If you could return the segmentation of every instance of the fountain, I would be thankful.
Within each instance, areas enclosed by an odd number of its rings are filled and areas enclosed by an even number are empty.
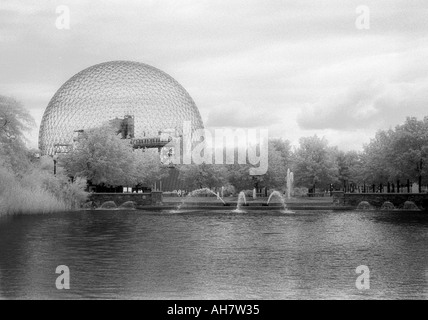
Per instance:
[[[246,207],[247,203],[245,193],[244,191],[241,191],[238,196],[237,205],[236,209],[233,212],[239,213],[246,212],[240,208],[242,208],[242,204],[243,202]]]
[[[403,205],[403,209],[406,210],[413,210],[418,211],[420,210],[416,204],[412,201],[405,201],[405,203]]]
[[[357,209],[358,210],[370,210],[374,208],[370,205],[370,203],[366,201],[362,201],[358,204]]]
[[[288,213],[293,213],[292,211],[288,210],[286,205],[285,200],[282,194],[278,191],[273,191],[270,195],[267,202],[267,204],[268,206],[270,202],[273,197],[278,197],[283,207],[283,211],[281,212]]]
[[[208,188],[200,188],[202,189],[198,189],[191,192],[184,198],[183,199],[181,203],[177,208],[176,211],[179,211],[182,207],[190,198],[204,194],[209,193],[215,196],[216,196],[217,199],[222,201],[223,205],[225,206],[227,205],[223,199],[219,196],[219,194],[214,192]]]
[[[103,210],[110,209],[117,209],[117,206],[115,202],[113,201],[107,201],[105,202],[98,208]]]
[[[127,201],[125,202],[119,206],[119,209],[131,210],[135,210],[136,208],[136,203],[133,201]]]
[[[382,210],[395,210],[395,208],[394,204],[389,201],[386,201],[382,204],[381,209]]]
[[[87,210],[92,210],[96,208],[96,204],[92,201],[88,201],[90,202],[86,202],[82,207],[82,209]]]
[[[287,199],[290,199],[291,197],[293,185],[294,180],[294,176],[293,171],[292,173],[288,167],[287,171],[287,175],[286,179],[287,185]]]

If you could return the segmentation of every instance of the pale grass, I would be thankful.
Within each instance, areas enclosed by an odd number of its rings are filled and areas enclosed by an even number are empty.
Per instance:
[[[40,176],[30,177],[33,179],[19,179],[4,170],[0,170],[0,216],[5,215],[32,214],[46,214],[67,211],[75,209],[79,207],[78,202],[82,201],[86,198],[86,194],[82,189],[84,184],[79,181],[80,183],[57,185],[55,189],[56,193],[51,190],[47,190],[46,187],[42,187],[44,179]]]

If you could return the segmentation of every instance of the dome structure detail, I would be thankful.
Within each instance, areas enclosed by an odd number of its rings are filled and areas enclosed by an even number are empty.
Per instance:
[[[45,111],[41,122],[39,134],[39,148],[43,154],[54,155],[56,146],[71,145],[77,130],[85,130],[101,126],[109,121],[130,116],[134,117],[134,135],[135,139],[157,137],[161,132],[174,130],[181,133],[184,121],[190,121],[192,130],[203,128],[203,123],[198,109],[193,100],[184,88],[175,80],[163,71],[143,63],[127,61],[111,61],[92,66],[78,73],[63,84],[50,101]]]

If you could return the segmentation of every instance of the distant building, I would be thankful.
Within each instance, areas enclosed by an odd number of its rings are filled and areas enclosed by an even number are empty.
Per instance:
[[[126,61],[113,61],[95,65],[79,72],[61,86],[49,103],[43,115],[39,133],[39,148],[43,154],[52,155],[56,153],[66,152],[71,147],[79,132],[104,125],[109,123],[117,128],[117,132],[125,139],[131,139],[135,148],[144,147],[160,148],[167,143],[171,134],[180,135],[184,121],[191,121],[192,129],[203,128],[203,123],[198,109],[193,100],[184,88],[175,80],[167,74],[158,69],[142,63]]]

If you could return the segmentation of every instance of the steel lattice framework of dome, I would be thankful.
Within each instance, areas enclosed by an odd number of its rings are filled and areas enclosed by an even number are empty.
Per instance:
[[[193,100],[184,88],[173,78],[159,69],[139,62],[121,61],[113,61],[94,65],[76,74],[61,86],[49,103],[45,111],[41,122],[39,134],[39,148],[43,154],[55,154],[55,146],[71,144],[76,130],[84,130],[100,126],[113,119],[131,115],[134,119],[135,138],[152,137],[157,137],[160,131],[167,130],[181,130],[184,121],[190,121],[192,129],[203,128],[203,123],[198,109]]]

